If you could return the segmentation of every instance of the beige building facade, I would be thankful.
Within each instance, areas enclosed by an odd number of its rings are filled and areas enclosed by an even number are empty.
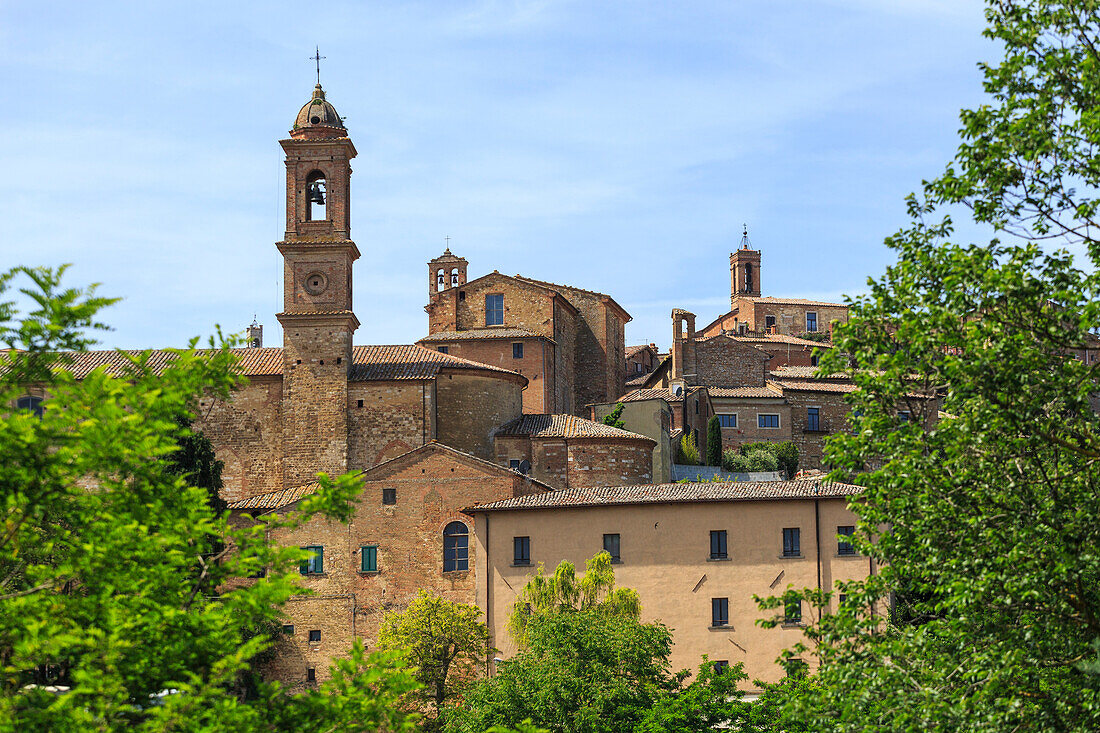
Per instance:
[[[768,483],[729,483],[677,484],[568,490],[499,501],[470,509],[479,543],[476,599],[486,613],[493,643],[506,658],[517,650],[505,629],[518,593],[541,563],[549,573],[564,559],[582,569],[586,560],[609,547],[617,548],[616,584],[639,591],[643,621],[661,621],[673,630],[672,668],[696,668],[704,654],[712,661],[743,663],[750,680],[776,681],[784,674],[776,662],[782,651],[802,640],[802,627],[816,611],[803,606],[776,629],[761,628],[757,621],[783,612],[761,611],[753,598],[780,594],[788,588],[833,588],[836,582],[864,578],[876,571],[871,559],[856,554],[837,535],[853,529],[857,520],[846,504],[859,487],[816,481],[791,481]],[[516,547],[526,547],[526,556],[516,557]]]

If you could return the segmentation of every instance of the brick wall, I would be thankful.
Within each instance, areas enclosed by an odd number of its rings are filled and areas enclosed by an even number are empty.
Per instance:
[[[507,468],[512,460],[531,462],[531,476],[558,489],[595,486],[608,486],[652,483],[654,452],[653,442],[647,440],[594,438],[533,438],[526,436],[497,436],[494,442],[495,462]]]
[[[368,382],[350,382],[348,390],[348,469],[363,470],[420,446],[432,439],[435,410],[435,381],[372,381]]]
[[[556,412],[560,414],[573,414],[578,407],[575,398],[574,386],[576,377],[576,341],[578,316],[574,311],[555,300],[554,307],[554,337],[556,344],[554,367],[555,378],[554,387]]]
[[[282,402],[282,377],[254,377],[243,387],[234,393],[229,401],[207,398],[200,401],[198,418],[194,425],[210,440],[218,458],[224,462],[222,495],[228,502],[283,488],[283,440],[281,410]]]
[[[722,428],[723,449],[736,448],[745,443],[762,441],[779,442],[792,439],[793,432],[792,421],[792,409],[782,398],[768,399],[736,399],[712,397],[715,414],[737,414],[737,428]],[[762,413],[780,415],[780,425],[779,429],[769,428],[759,428],[757,416]]]
[[[487,460],[494,459],[492,435],[496,428],[522,414],[522,386],[505,376],[484,376],[456,371],[452,373],[440,372],[436,385],[438,426],[436,435],[439,442]]]
[[[498,293],[504,295],[504,326],[514,328],[524,328],[549,338],[553,338],[553,292],[499,273],[492,273],[468,282],[462,287],[452,288],[433,300],[433,304],[443,298],[452,297],[454,304],[454,319],[443,319],[447,308],[442,308],[438,314],[434,305],[429,308],[429,334],[446,331],[486,328],[485,295]]]
[[[807,332],[806,313],[813,312],[817,314],[817,331],[829,331],[832,320],[847,321],[848,308],[844,306],[835,306],[792,304],[739,300],[738,316],[741,323],[747,323],[750,330],[764,331],[767,316],[775,316],[778,332],[782,334],[795,335]]]
[[[279,531],[273,538],[281,544],[292,546],[320,545],[324,547],[324,574],[303,577],[303,584],[318,595],[293,599],[287,606],[287,622],[295,626],[294,634],[283,638],[276,647],[277,657],[267,670],[277,678],[296,687],[304,684],[307,667],[316,667],[318,681],[326,678],[330,661],[346,654],[355,635],[373,647],[385,613],[404,610],[420,588],[460,603],[474,603],[478,544],[471,518],[461,513],[462,508],[542,490],[522,476],[463,457],[435,444],[368,471],[349,524],[316,518],[297,529]],[[452,521],[464,522],[469,531],[469,570],[443,572],[442,531]],[[361,548],[366,545],[377,545],[377,572],[362,572]],[[396,504],[382,504],[382,488],[396,489]],[[312,644],[307,641],[310,628],[322,631],[321,643]]]
[[[695,353],[697,377],[695,383],[711,386],[764,386],[767,364],[770,358],[767,353],[748,345],[726,337],[719,336],[711,339],[696,341]]]
[[[553,364],[555,357],[555,345],[546,340],[533,338],[495,339],[464,339],[446,342],[435,342],[423,344],[426,348],[437,349],[441,346],[446,346],[448,354],[477,362],[518,372],[529,380],[527,388],[523,390],[523,412],[533,414],[553,413],[556,409],[554,402]],[[523,344],[522,358],[515,358],[513,344]]]
[[[825,440],[829,434],[848,430],[847,418],[850,408],[844,401],[844,395],[840,393],[816,392],[797,390],[784,390],[784,395],[790,406],[791,438],[799,448],[800,458],[799,468],[823,468],[822,458]],[[819,411],[819,431],[808,432],[808,414],[807,409],[815,406]]]

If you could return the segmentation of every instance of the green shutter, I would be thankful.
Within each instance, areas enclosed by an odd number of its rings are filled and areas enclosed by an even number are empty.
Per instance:
[[[377,546],[363,546],[361,549],[361,568],[362,572],[377,572]]]
[[[324,573],[323,556],[323,547],[318,546],[314,548],[316,555],[316,565],[315,565],[317,573]]]
[[[309,558],[305,558],[300,564],[300,573],[303,575],[307,575],[309,572]],[[301,549],[308,551],[312,549],[308,547],[303,547],[299,549]]]

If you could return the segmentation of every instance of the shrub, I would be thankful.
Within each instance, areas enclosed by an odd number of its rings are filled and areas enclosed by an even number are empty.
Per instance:
[[[724,471],[741,473],[750,471],[747,458],[739,453],[736,449],[728,449],[723,454],[722,467]]]
[[[677,462],[682,465],[700,465],[700,454],[695,441],[694,435],[690,432],[685,432],[680,441],[679,450],[679,454]]]
[[[770,451],[758,449],[749,452],[744,458],[749,466],[748,470],[752,472],[773,472],[778,470],[778,462],[774,453]]]
[[[798,470],[800,456],[797,446],[791,441],[785,441],[776,445],[775,455],[777,459],[779,468],[783,472],[786,479],[793,479]]]

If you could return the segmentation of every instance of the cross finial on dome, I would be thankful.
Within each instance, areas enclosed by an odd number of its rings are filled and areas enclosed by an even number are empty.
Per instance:
[[[319,64],[320,60],[327,58],[320,55],[319,52],[319,45],[315,49],[315,55],[309,59],[316,61],[317,86],[320,87],[319,68]]]

